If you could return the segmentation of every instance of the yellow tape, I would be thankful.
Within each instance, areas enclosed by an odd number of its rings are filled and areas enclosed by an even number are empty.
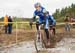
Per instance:
[[[29,24],[29,22],[7,22],[10,23],[14,23],[12,24],[16,23],[16,24],[20,23]],[[65,22],[61,23],[58,23],[57,21],[56,25],[62,25],[67,24]],[[75,24],[75,22],[71,22],[73,23],[67,23],[70,24]],[[4,24],[4,22],[0,22],[2,24]],[[32,23],[35,24],[35,22]]]

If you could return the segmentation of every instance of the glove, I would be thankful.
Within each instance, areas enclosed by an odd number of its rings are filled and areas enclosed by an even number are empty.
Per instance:
[[[36,21],[36,16],[34,16],[32,20],[34,21],[32,22]]]

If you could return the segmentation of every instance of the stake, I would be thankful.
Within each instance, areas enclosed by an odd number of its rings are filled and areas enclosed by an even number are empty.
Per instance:
[[[17,28],[18,30],[17,25],[17,21],[16,24],[16,45],[18,43],[17,32],[18,31]]]

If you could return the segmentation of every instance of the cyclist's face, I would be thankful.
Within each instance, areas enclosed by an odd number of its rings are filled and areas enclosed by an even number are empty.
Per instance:
[[[40,11],[40,6],[37,6],[35,7],[37,11]]]

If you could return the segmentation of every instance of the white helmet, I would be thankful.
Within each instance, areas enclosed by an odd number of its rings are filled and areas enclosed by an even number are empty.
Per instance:
[[[34,6],[37,7],[35,6],[40,6],[42,5],[38,2],[39,3],[35,3]]]

